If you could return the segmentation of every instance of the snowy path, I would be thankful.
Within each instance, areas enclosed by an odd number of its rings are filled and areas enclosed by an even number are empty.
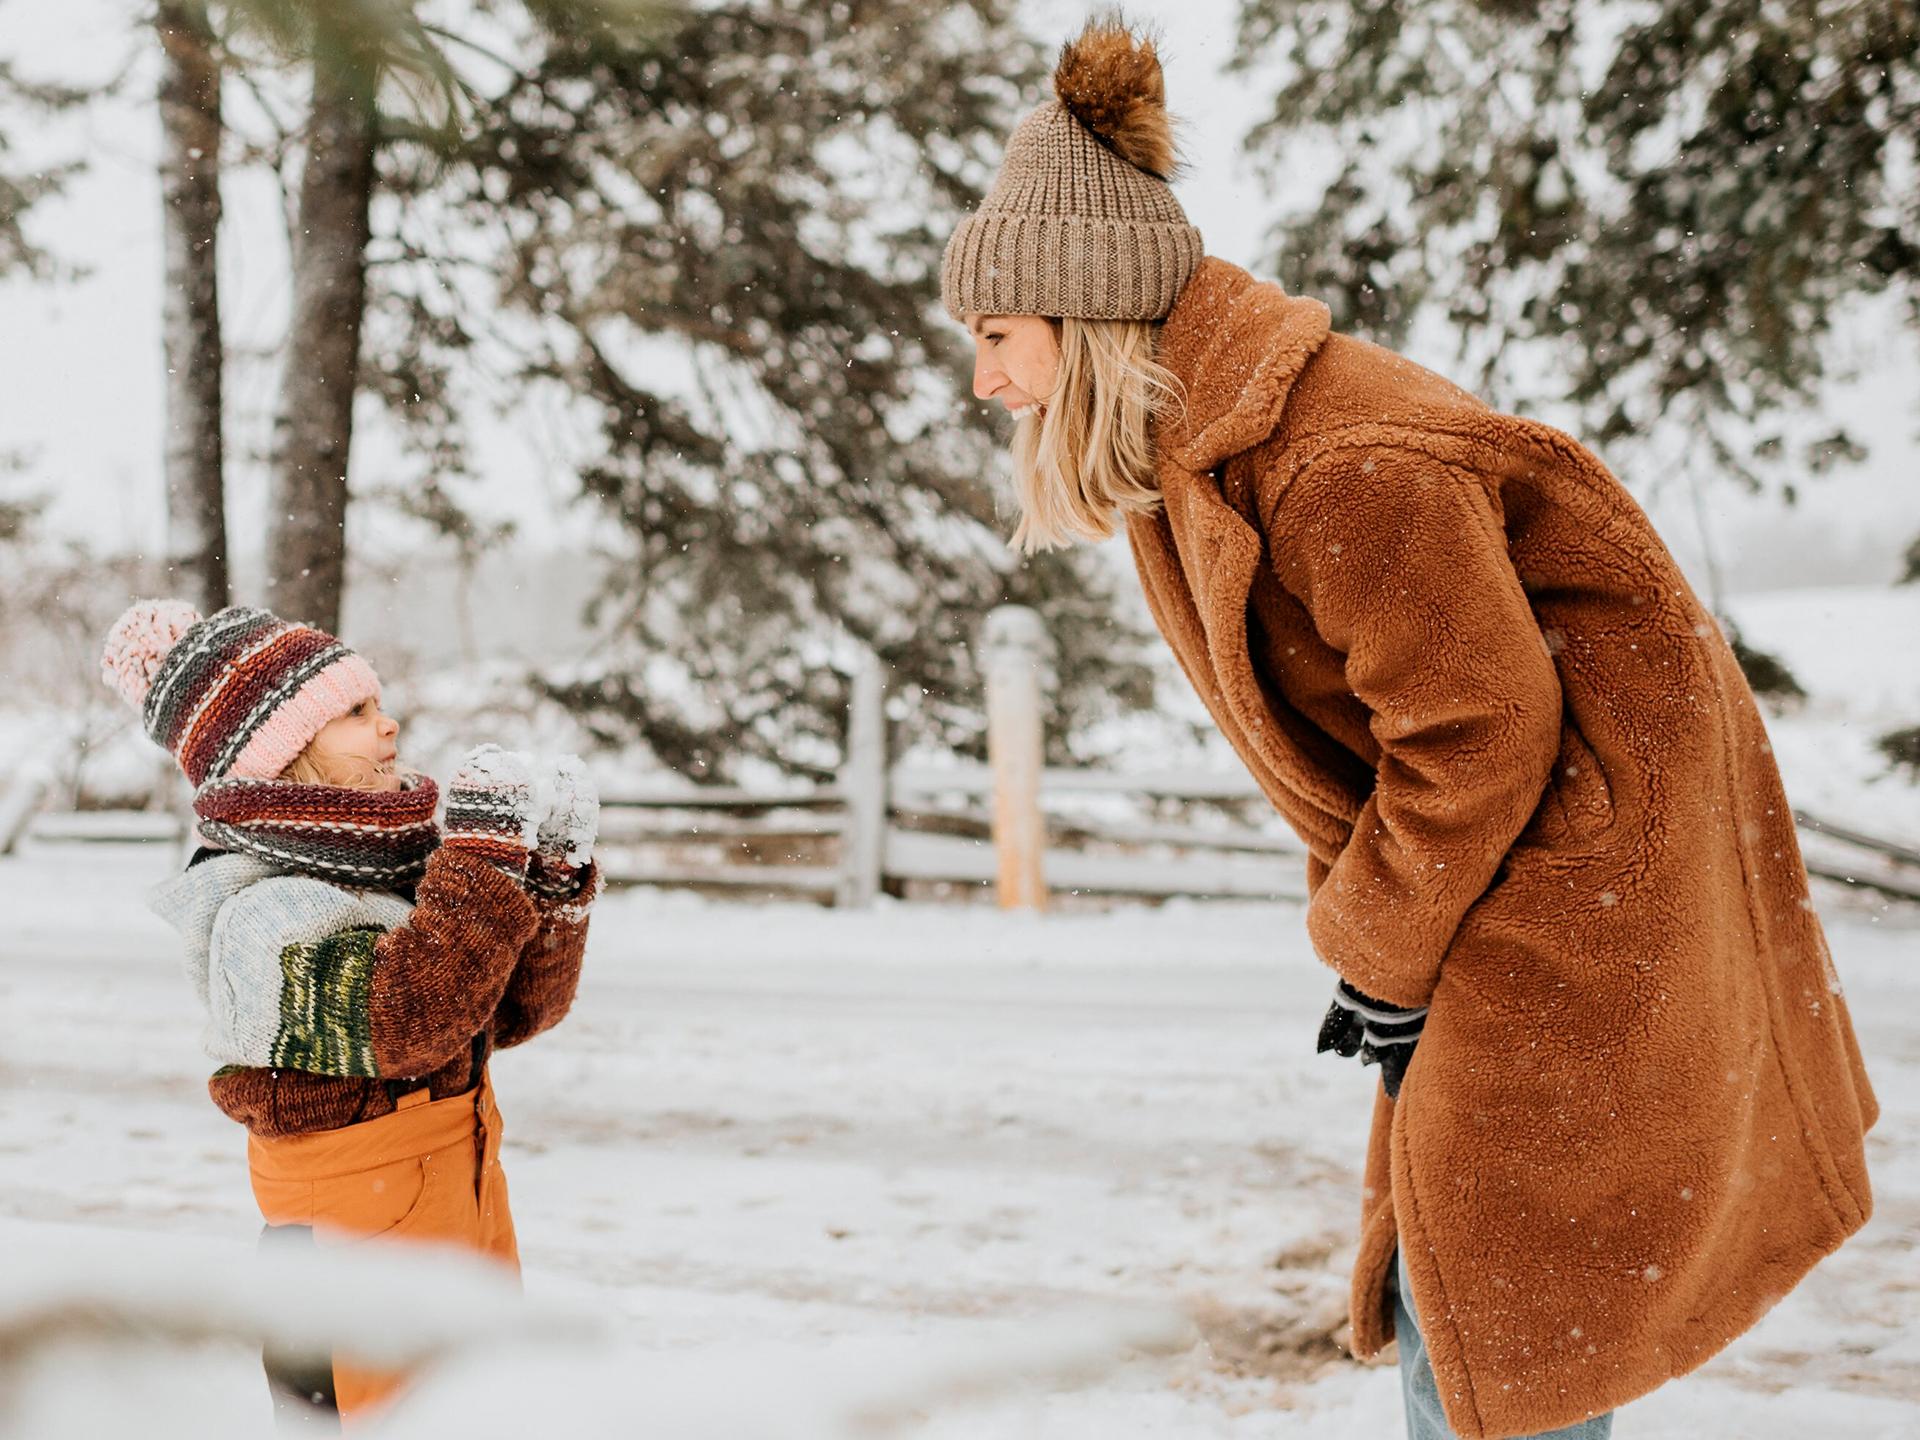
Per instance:
[[[508,1130],[506,1156],[531,1290],[610,1313],[633,1354],[711,1356],[746,1342],[820,1352],[878,1341],[934,1346],[984,1326],[1116,1297],[1188,1304],[1211,1342],[1171,1367],[1140,1365],[1102,1382],[931,1424],[927,1434],[1396,1436],[1397,1377],[1343,1360],[1328,1337],[1341,1318],[1371,1077],[1309,1051],[1327,988],[1292,907],[1193,907],[1008,920],[986,911],[888,907],[869,915],[701,904],[675,897],[619,894],[603,904],[580,1005],[561,1031],[495,1064]],[[192,1004],[163,930],[138,904],[164,857],[128,848],[0,863],[0,1235],[6,1244],[83,1229],[245,1241],[256,1229],[239,1132],[206,1102]],[[1879,1210],[1872,1226],[1714,1366],[1623,1413],[1619,1436],[1912,1436],[1920,1426],[1920,930],[1864,915],[1833,924],[1833,939],[1886,1113],[1872,1140]],[[238,1408],[257,1404],[250,1362],[237,1355],[218,1374]]]

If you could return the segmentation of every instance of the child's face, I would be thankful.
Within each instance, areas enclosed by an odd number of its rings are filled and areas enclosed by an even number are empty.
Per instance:
[[[310,753],[332,783],[355,788],[386,791],[398,790],[403,782],[394,765],[397,753],[398,722],[381,711],[378,700],[370,698],[321,729],[311,744]]]

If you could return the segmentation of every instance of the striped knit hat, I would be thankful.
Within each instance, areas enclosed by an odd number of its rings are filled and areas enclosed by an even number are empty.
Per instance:
[[[102,679],[141,711],[148,736],[174,755],[194,787],[231,776],[270,780],[280,774],[327,724],[381,693],[378,678],[367,662],[323,630],[282,620],[264,610],[234,606],[203,619],[189,603],[177,600],[143,600],[132,605],[110,629],[102,658]]]

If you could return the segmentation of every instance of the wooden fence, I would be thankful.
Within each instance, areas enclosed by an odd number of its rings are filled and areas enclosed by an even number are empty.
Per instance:
[[[1216,813],[1212,823],[1161,824],[1073,813],[1077,802],[1106,803],[1129,812],[1204,802],[1269,811],[1249,776],[1200,772],[1118,773],[1040,767],[1039,708],[1045,653],[1025,612],[998,613],[986,633],[982,668],[988,676],[991,763],[889,764],[884,679],[875,665],[854,675],[847,761],[832,785],[774,791],[680,785],[614,792],[603,797],[601,856],[610,879],[750,893],[802,895],[859,907],[881,893],[937,895],[994,886],[1006,904],[1045,905],[1049,893],[1260,898],[1304,896],[1304,852],[1295,839]]]
[[[1304,852],[1245,772],[1115,772],[1041,767],[1040,711],[1047,664],[1046,637],[1033,613],[1010,606],[994,614],[982,637],[981,671],[987,677],[990,763],[900,764],[889,762],[884,677],[871,661],[853,676],[846,761],[832,784],[773,790],[669,782],[604,794],[600,856],[610,882],[677,886],[738,895],[803,897],[846,906],[865,906],[881,893],[938,897],[993,888],[1005,906],[1043,906],[1062,894],[1304,899]],[[1810,873],[1834,882],[1920,903],[1920,850],[1806,812],[1796,812]],[[47,813],[25,773],[0,788],[0,855],[24,839],[44,843],[97,841],[185,843],[184,817],[164,812]]]

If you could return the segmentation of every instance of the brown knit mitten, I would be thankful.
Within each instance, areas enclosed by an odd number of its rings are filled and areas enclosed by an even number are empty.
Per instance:
[[[530,756],[489,744],[473,749],[461,762],[447,788],[442,847],[475,853],[514,877],[525,879],[543,818],[551,807],[546,779],[537,775]]]

